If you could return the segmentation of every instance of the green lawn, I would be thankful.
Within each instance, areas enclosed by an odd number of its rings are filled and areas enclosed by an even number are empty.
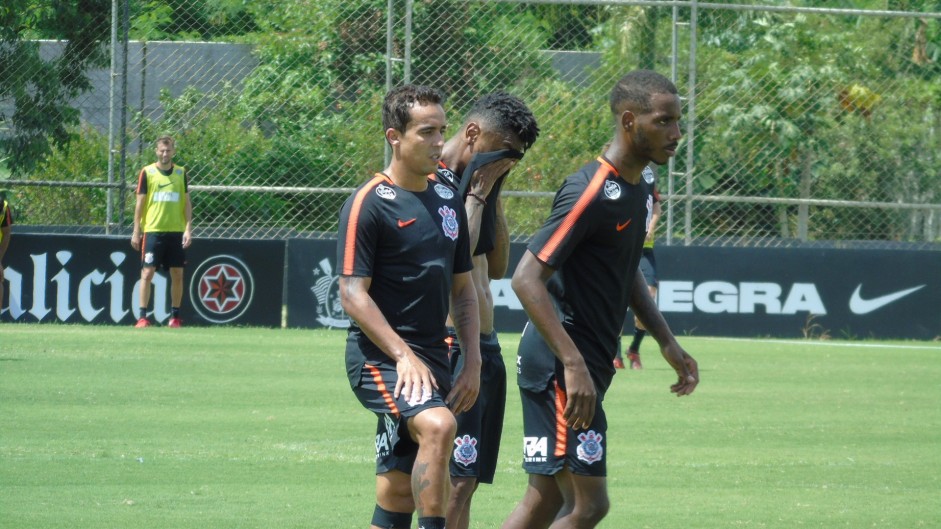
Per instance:
[[[372,513],[374,417],[359,406],[348,387],[343,364],[344,332],[230,328],[138,329],[94,326],[0,324],[0,527],[7,529],[102,529],[365,528]],[[701,364],[703,382],[695,394],[678,400],[667,391],[673,376],[648,340],[644,346],[645,371],[619,371],[605,402],[609,423],[609,484],[613,507],[601,528],[941,528],[941,344],[934,342],[819,342],[751,341],[688,337],[680,340]],[[479,489],[471,527],[497,528],[523,492],[520,413],[512,372],[503,452],[496,484]],[[502,335],[507,366],[514,366],[516,335]]]

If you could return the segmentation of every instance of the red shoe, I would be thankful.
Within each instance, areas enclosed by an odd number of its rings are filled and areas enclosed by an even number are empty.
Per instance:
[[[617,369],[624,369],[625,365],[622,359],[623,358],[615,357],[613,361],[613,366]]]
[[[139,319],[135,325],[135,328],[142,328],[149,327],[152,325],[150,321],[147,318],[143,317]]]
[[[630,365],[632,370],[642,370],[642,365],[639,357],[639,353],[629,351],[628,356],[629,362],[630,360]]]
[[[182,320],[179,318],[172,318],[169,320],[168,327],[171,328],[180,328],[182,325]]]

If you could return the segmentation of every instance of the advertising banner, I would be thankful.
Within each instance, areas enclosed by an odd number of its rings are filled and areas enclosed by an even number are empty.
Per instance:
[[[14,234],[4,260],[6,287],[0,316],[4,321],[121,324],[132,325],[139,317],[140,256],[131,248],[128,237]],[[196,239],[187,251],[182,316],[185,325],[235,324],[280,327],[283,289],[285,241]],[[166,323],[170,313],[170,280],[166,271],[158,271],[154,276],[152,298],[149,308],[157,323]]]
[[[930,339],[941,336],[941,252],[882,250],[727,248],[661,246],[656,249],[660,287],[658,295],[659,306],[675,334],[757,337],[903,338],[910,339]],[[337,284],[335,241],[290,240],[288,247],[288,325],[292,327],[347,327],[348,321],[340,306]],[[526,247],[522,244],[512,244],[508,277],[491,281],[497,331],[520,333],[527,319],[511,287],[510,277]],[[631,315],[626,314],[625,329],[632,328]]]

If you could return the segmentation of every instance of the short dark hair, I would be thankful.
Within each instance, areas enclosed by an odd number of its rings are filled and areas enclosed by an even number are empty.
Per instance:
[[[390,128],[403,132],[411,119],[410,111],[417,103],[423,105],[434,104],[443,105],[446,96],[438,90],[429,86],[406,84],[390,90],[385,96],[382,111],[382,122],[384,131]]]
[[[170,136],[166,135],[162,136],[155,141],[155,146],[159,146],[163,144],[167,144],[171,147],[175,148],[175,140]]]
[[[651,100],[651,94],[678,94],[676,87],[668,78],[652,70],[635,70],[625,75],[614,85],[610,97],[610,106],[612,113],[616,115],[624,111],[626,105],[632,106],[641,112],[648,112],[652,111]]]
[[[521,99],[505,92],[494,92],[483,97],[476,102],[469,111],[465,123],[479,118],[494,126],[500,132],[512,133],[519,137],[525,149],[529,149],[535,142],[539,133],[539,128],[533,113]]]

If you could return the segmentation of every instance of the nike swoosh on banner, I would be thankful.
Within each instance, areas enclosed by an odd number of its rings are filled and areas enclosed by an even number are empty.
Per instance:
[[[403,228],[408,226],[416,222],[417,218],[411,218],[413,219],[405,220],[399,219],[398,222],[398,226],[399,228]]]
[[[633,219],[628,219],[625,223],[621,224],[622,223],[618,223],[616,226],[617,231],[619,232],[623,230],[629,226],[632,220]]]
[[[865,315],[906,296],[922,288],[927,285],[922,285],[870,299],[864,299],[860,296],[861,284],[857,286],[850,299],[849,304],[850,311],[858,315]]]

